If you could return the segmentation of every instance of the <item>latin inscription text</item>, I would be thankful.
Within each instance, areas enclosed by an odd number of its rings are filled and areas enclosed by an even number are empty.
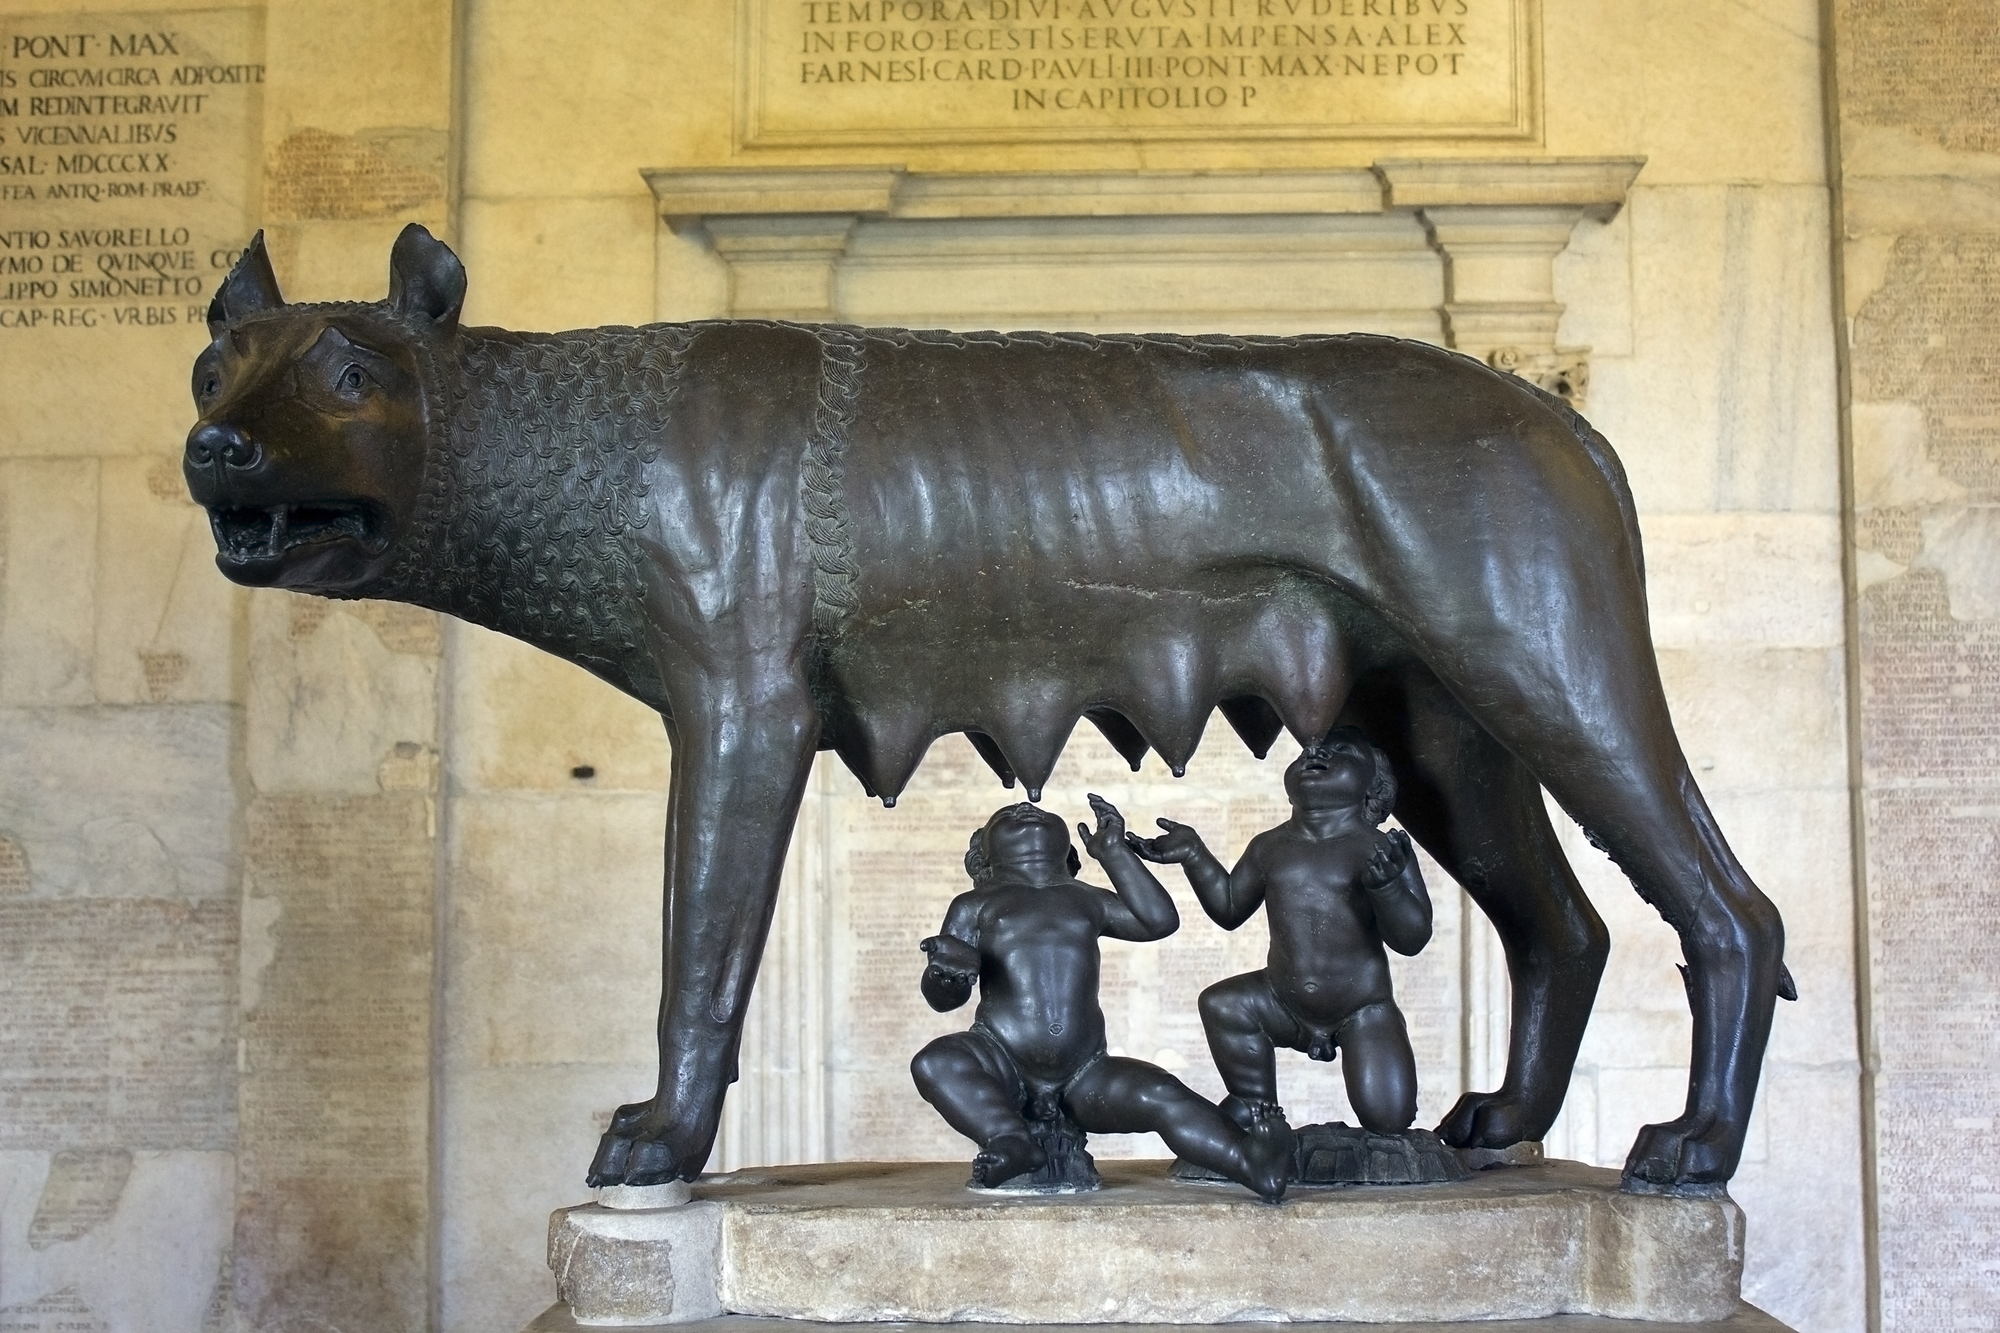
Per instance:
[[[265,69],[246,57],[242,16],[222,15],[106,16],[68,22],[83,31],[65,31],[47,19],[23,18],[0,28],[0,278],[0,331],[202,326],[208,296],[236,258],[247,169],[241,134]]]
[[[1215,132],[1278,130],[1392,136],[1453,128],[1473,134],[1523,132],[1522,0],[753,0],[764,7],[756,43],[750,138],[808,138],[813,128],[844,137],[901,130],[988,137],[1093,128]]]

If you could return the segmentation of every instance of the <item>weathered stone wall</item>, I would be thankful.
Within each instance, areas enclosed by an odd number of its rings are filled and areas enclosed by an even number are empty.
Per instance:
[[[262,81],[211,88],[200,148],[222,239],[194,247],[200,298],[93,304],[182,307],[173,326],[72,321],[61,293],[0,302],[0,898],[0,1316],[22,1328],[506,1330],[548,1302],[541,1222],[582,1195],[581,1172],[609,1109],[651,1085],[667,749],[657,718],[574,669],[499,637],[408,610],[231,591],[178,481],[191,312],[255,221],[294,299],[380,295],[396,228],[416,218],[454,239],[472,275],[468,320],[539,329],[726,314],[741,297],[720,230],[665,227],[641,169],[899,162],[914,171],[1357,170],[1396,155],[1647,158],[1623,208],[1578,226],[1554,265],[1560,346],[1589,349],[1589,414],[1622,453],[1642,509],[1656,637],[1680,734],[1736,851],[1785,912],[1801,1003],[1781,1008],[1743,1174],[1750,1297],[1805,1330],[1866,1327],[1858,1009],[1870,1016],[1884,1326],[1919,1329],[1977,1313],[1992,1256],[1977,1162],[1991,1132],[1993,967],[1975,945],[1997,799],[1982,700],[1993,587],[1990,309],[1996,279],[1990,5],[1835,4],[1852,410],[1855,604],[1846,604],[1821,16],[1815,0],[1544,0],[1534,134],[1518,140],[998,141],[738,148],[730,1],[312,5],[274,0],[204,39]],[[815,776],[716,1163],[964,1153],[907,1083],[908,1051],[963,1017],[931,1015],[915,994],[916,949],[957,887],[965,833],[1008,794],[955,738],[940,744],[895,812],[866,801],[837,766]],[[1447,275],[1418,225],[1278,216],[1253,234],[1150,219],[1089,223],[1052,250],[1039,223],[856,232],[839,278],[813,298],[868,321],[1284,329],[1373,326],[1443,340]],[[1688,1027],[1672,935],[1579,837],[1570,850],[1616,940],[1611,971],[1551,1150],[1617,1166],[1640,1123],[1674,1116],[1684,1096]],[[1490,932],[1437,875],[1439,937],[1398,979],[1423,1056],[1425,1116],[1498,1073],[1507,1005]],[[1117,1044],[1214,1091],[1189,1000],[1208,980],[1259,961],[1260,931],[1215,932],[1175,881],[1187,926],[1168,944],[1108,950],[1106,1000]],[[1083,790],[1195,822],[1232,848],[1283,814],[1275,777],[1216,723],[1187,781],[1130,772],[1082,732],[1047,801],[1081,817]],[[1871,985],[1857,997],[1847,709],[1858,690]],[[86,5],[0,0],[5,37],[85,31]],[[1299,1061],[1283,1070],[1295,1114],[1341,1114],[1337,1073]],[[55,151],[20,140],[23,124],[61,123],[0,86],[0,158]],[[110,197],[61,203],[93,226],[183,225]],[[0,64],[22,83],[54,59],[6,46]],[[89,32],[145,30],[104,5]]]
[[[446,226],[453,51],[450,7],[277,5],[137,13],[106,5],[11,5],[0,16],[0,189],[7,274],[0,316],[7,414],[0,428],[0,720],[8,762],[0,776],[0,1199],[0,1324],[25,1330],[420,1328],[428,1321],[432,1278],[431,1132],[439,623],[425,612],[237,592],[215,575],[206,523],[179,477],[189,358],[203,346],[206,299],[254,226],[263,225],[296,300],[381,292],[386,238],[405,217]]]
[[[1994,1107],[2000,1096],[2000,958],[1983,927],[2000,908],[1993,872],[2000,859],[2000,412],[2000,4],[1842,0],[1833,6],[1843,210],[1841,257],[1850,394],[1853,608],[1860,724],[1858,834],[1865,851],[1866,1023],[1878,1318],[1884,1331],[1974,1326],[1994,1318],[2000,1237],[1991,1163],[2000,1157]]]
[[[188,354],[202,343],[189,321],[253,215],[256,182],[243,145],[258,123],[259,85],[241,75],[261,59],[258,11],[234,7],[193,15],[32,14],[39,6],[7,4],[0,13],[0,535],[0,1327],[24,1330],[202,1329],[228,1303],[238,1109],[239,880],[244,837],[237,773],[244,721],[243,595],[210,578],[207,525],[178,476]],[[172,109],[138,117],[107,114],[77,72],[109,66],[129,72],[120,96],[153,98]],[[155,141],[161,123],[178,131],[172,146]]]

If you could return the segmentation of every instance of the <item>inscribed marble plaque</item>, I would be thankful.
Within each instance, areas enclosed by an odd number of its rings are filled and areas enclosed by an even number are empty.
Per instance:
[[[217,9],[148,13],[35,15],[0,20],[0,330],[35,333],[58,329],[173,329],[203,325],[208,298],[242,246],[263,75],[256,10]]]
[[[1538,133],[1538,0],[741,0],[738,138],[746,146],[1097,140],[1324,138],[1409,139],[1526,139]]]

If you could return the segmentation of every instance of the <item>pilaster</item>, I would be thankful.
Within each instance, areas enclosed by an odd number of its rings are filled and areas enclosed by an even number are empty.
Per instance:
[[[1587,385],[1587,349],[1559,349],[1555,343],[1563,308],[1554,295],[1554,262],[1584,218],[1609,219],[1622,204],[1643,162],[1642,158],[1538,161],[1389,160],[1376,163],[1388,207],[1415,212],[1444,264],[1446,329],[1450,345],[1580,403]]]
[[[231,1328],[320,1327],[414,1333],[431,1325],[434,1251],[433,1092],[441,730],[438,685],[445,629],[433,613],[377,602],[337,603],[271,590],[252,594],[244,738],[246,779],[240,1109]],[[454,7],[450,0],[327,6],[272,0],[266,11],[262,216],[277,273],[290,301],[347,300],[385,292],[390,244],[408,220],[447,234],[454,217]]]

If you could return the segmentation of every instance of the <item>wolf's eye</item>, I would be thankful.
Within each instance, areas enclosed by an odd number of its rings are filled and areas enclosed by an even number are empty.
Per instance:
[[[211,398],[219,391],[220,385],[219,376],[211,372],[202,381],[200,392],[203,398]]]
[[[359,366],[349,365],[343,371],[340,378],[340,387],[350,392],[359,392],[367,385],[367,375]]]

